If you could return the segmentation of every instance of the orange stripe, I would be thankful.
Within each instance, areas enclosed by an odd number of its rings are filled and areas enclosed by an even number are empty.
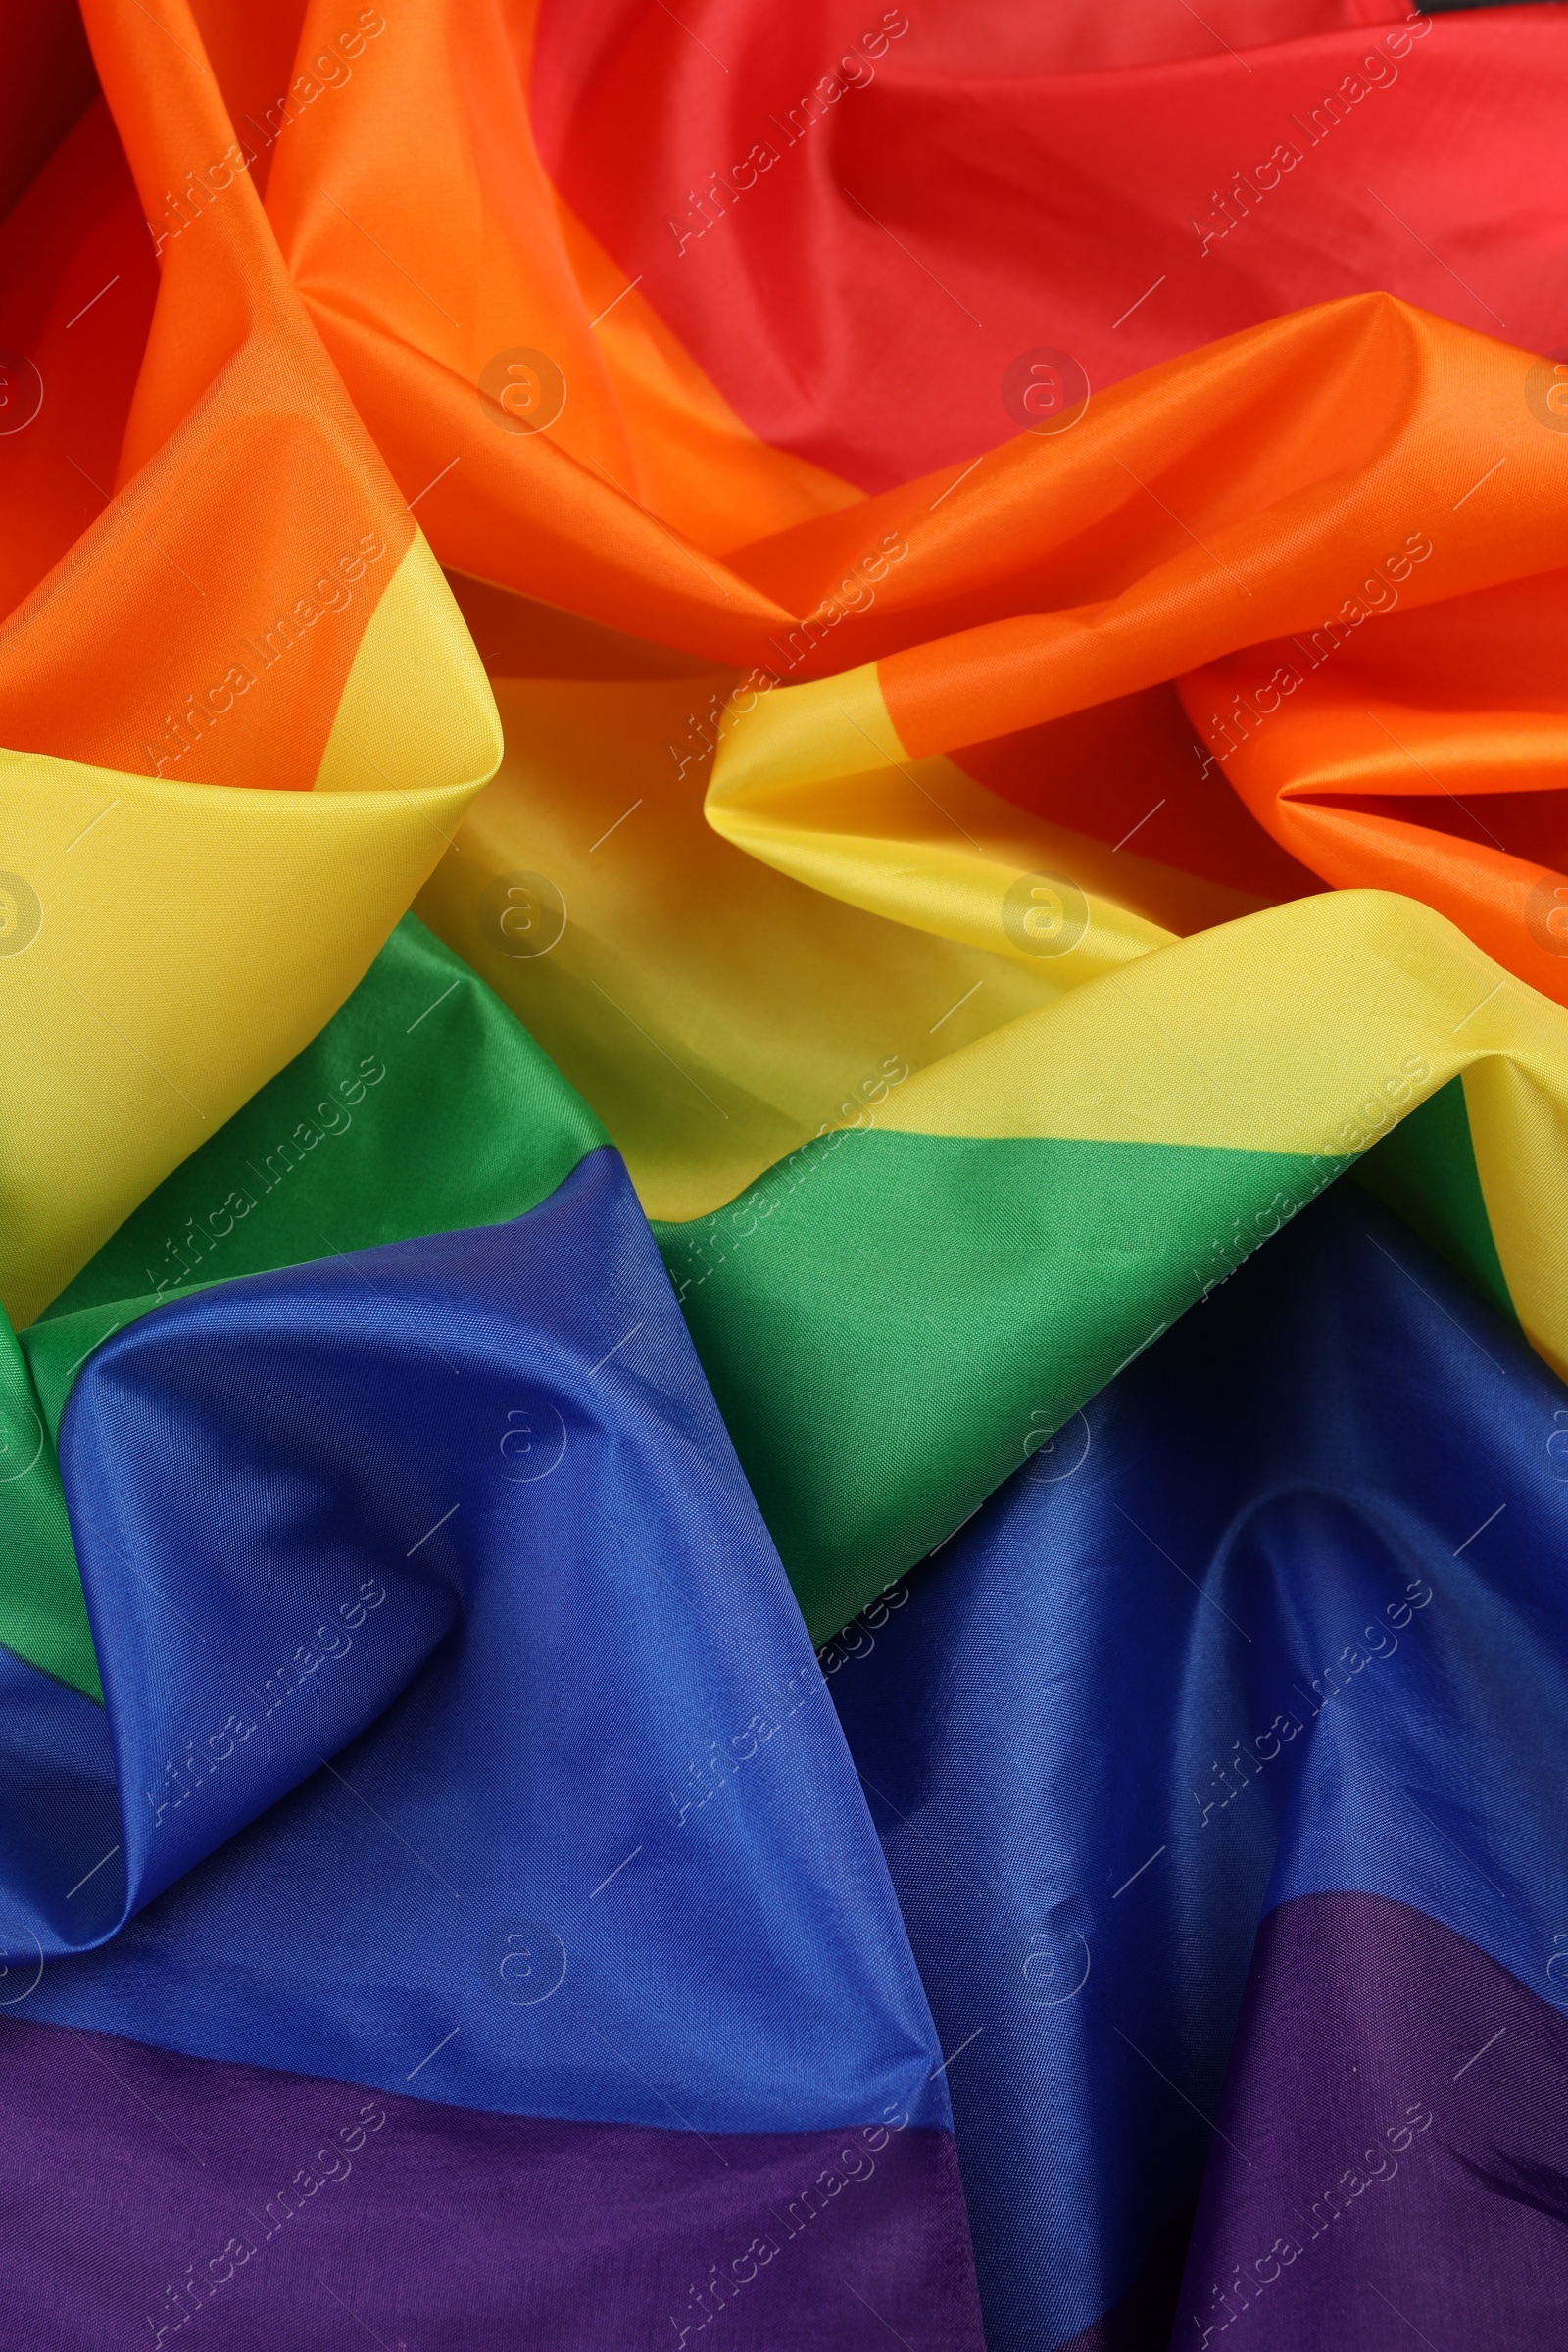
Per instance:
[[[1376,295],[1296,315],[1158,368],[1108,392],[1074,430],[1039,438],[1026,434],[985,460],[938,511],[943,529],[915,528],[885,608],[890,614],[919,599],[929,611],[920,643],[882,659],[882,687],[899,736],[915,757],[1015,730],[1200,667],[1248,646],[1313,627],[1412,535],[1426,533],[1434,551],[1408,582],[1407,604],[1454,597],[1560,564],[1568,469],[1568,437],[1542,429],[1526,404],[1527,356]]]
[[[114,502],[107,472],[83,488],[83,505],[100,511],[58,571],[11,617],[0,700],[0,728],[13,748],[46,751],[132,772],[215,783],[307,788],[313,783],[367,619],[414,535],[414,522],[348,402],[291,288],[243,165],[244,158],[185,0],[153,0],[131,12],[91,0],[85,13],[100,73],[146,213],[163,236],[161,285],[121,452]]]

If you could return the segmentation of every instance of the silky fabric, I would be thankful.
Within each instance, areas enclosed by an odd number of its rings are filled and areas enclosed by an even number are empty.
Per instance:
[[[521,1223],[380,1250],[179,1302],[105,1343],[76,1386],[62,1428],[62,1467],[105,1685],[105,1712],[32,1675],[10,1766],[30,1788],[84,1724],[75,1781],[16,1810],[45,1851],[70,1860],[60,1886],[24,1846],[7,1886],[7,1911],[53,1962],[28,2010],[187,2050],[397,2085],[460,2007],[466,2029],[420,2091],[509,2111],[657,2123],[670,2114],[657,2082],[677,2050],[703,2065],[675,2103],[700,2131],[868,2121],[897,2093],[919,2123],[947,2121],[921,1993],[814,1660],[752,1502],[732,1466],[659,1263],[612,1153],[597,1152]],[[488,1945],[519,1904],[572,1954],[566,1984],[520,2045],[486,1983]],[[713,1586],[756,1590],[761,1629],[744,1645],[712,1634]],[[315,1984],[306,2017],[278,2011],[267,1987],[283,1968]],[[703,1769],[720,1740],[729,1765],[760,1759],[728,1806]],[[589,1795],[606,1840],[586,1873],[575,1819]],[[593,1708],[561,1692],[567,1662],[591,1656]],[[378,1977],[367,1980],[362,1902],[380,1913]],[[812,1783],[813,1837],[791,1831],[800,1773]],[[633,1853],[612,1905],[586,1910],[598,1883]],[[122,1846],[74,1897],[66,1891],[112,1844],[117,1813]],[[784,1888],[798,1868],[825,1875],[817,1900]],[[603,1570],[621,1559],[622,1597],[607,1611]],[[846,2034],[864,2051],[863,2071],[845,2067]],[[605,2038],[574,2010],[590,1993]],[[171,1648],[169,1622],[200,1631]]]
[[[594,2352],[613,2324],[633,2342],[694,2343],[719,2313],[738,2352],[856,2352],[868,2306],[904,2332],[932,2327],[955,2352],[983,2352],[950,2134],[890,2118],[853,2132],[706,2136],[681,2130],[524,2121],[335,2082],[185,2058],[94,2033],[5,2025],[8,2113],[27,2129],[27,2162],[8,2161],[5,2188],[32,2255],[26,2278],[6,2276],[12,2326],[33,2327],[53,2344],[92,2346],[130,2327],[164,2352],[193,2324],[233,2352],[313,2352],[342,2325],[450,2352],[546,2342],[564,2352]],[[124,2185],[106,2213],[83,2192],[83,2152]],[[149,2162],[148,2114],[158,2118],[158,2161]]]
[[[163,1300],[219,1281],[402,1238],[517,1216],[546,1197],[605,1131],[487,991],[411,916],[404,919],[358,989],[312,1045],[150,1196],[19,1344],[0,1327],[0,1431],[8,1476],[0,1481],[0,1526],[8,1531],[0,1581],[0,1642],[95,1698],[102,1694],[55,1458],[55,1436],[72,1385],[99,1342]]]
[[[1355,2343],[1386,2342],[1388,2318],[1370,2295],[1349,2329],[1356,2241],[1350,2227],[1303,2260],[1292,2295],[1219,2303],[1210,2288],[1298,2225],[1277,2163],[1263,2187],[1251,2172],[1271,2094],[1270,2147],[1290,2148],[1318,2052],[1382,2039],[1386,1976],[1306,1958],[1300,2028],[1269,2004],[1268,1936],[1258,1946],[1260,2011],[1228,2059],[1259,1921],[1289,1949],[1288,1917],[1328,1896],[1405,1906],[1434,1949],[1463,1943],[1462,1978],[1506,1977],[1511,2005],[1542,2008],[1544,2043],[1562,2043],[1565,1968],[1550,1973],[1568,1894],[1555,1830],[1565,1793],[1547,1730],[1568,1703],[1568,1640],[1556,1569],[1568,1522],[1568,1395],[1498,1319],[1356,1186],[1339,1186],[1047,1443],[966,1529],[824,1650],[824,1667],[882,1838],[944,2044],[954,2103],[991,2352],[1089,2342],[1145,2346],[1214,2340],[1318,2341],[1330,2308]],[[1412,2164],[1374,2276],[1400,2311],[1438,2315],[1423,2286],[1429,2241],[1467,2176],[1469,2284],[1446,2309],[1470,2314],[1477,2341],[1526,2343],[1527,2288],[1505,2334],[1483,2326],[1512,2259],[1479,2220],[1487,2196],[1529,2175],[1541,2211],[1564,2223],[1561,2178],[1544,2170],[1544,2078],[1494,2116],[1461,2107],[1446,2079],[1504,2015],[1466,2003],[1467,2044],[1440,2071],[1413,2031],[1380,2072],[1379,2132],[1424,2095],[1451,2151],[1446,2189]],[[1201,2183],[1206,2221],[1178,2309],[1169,2232],[1181,2242]],[[1147,2266],[1165,2274],[1155,2309],[1125,2310]],[[1359,2161],[1360,2108],[1343,2115],[1344,2166]]]
[[[1387,2342],[1388,2312],[1421,2332],[1458,2322],[1471,2341],[1516,2352],[1552,2340],[1565,2298],[1562,2169],[1554,2119],[1568,2063],[1568,2030],[1550,1973],[1560,1939],[1532,1987],[1421,1911],[1368,1895],[1319,1895],[1287,1900],[1262,1923],[1219,2115],[1215,2161],[1208,2170],[1181,2298],[1181,2323],[1200,2348],[1240,2326],[1255,2326],[1285,2352],[1334,2339],[1366,2352]],[[1305,2067],[1320,2088],[1316,2103],[1282,2132],[1280,2095]]]
[[[1568,1360],[1568,1291],[1533,1240],[1561,1206],[1561,1008],[1517,996],[1437,918],[1404,901],[1327,895],[1169,948],[1122,979],[1083,988],[915,1072],[899,1056],[827,1131],[778,1165],[722,1216],[655,1227],[703,1366],[813,1634],[822,1639],[956,1526],[1037,1444],[1373,1144],[1380,1190],[1555,1361]],[[98,1342],[157,1302],[226,1276],[520,1212],[604,1134],[604,1128],[469,968],[410,917],[319,1041],[166,1182],[22,1342],[13,1365],[17,1428],[39,1457],[24,1479],[0,1485],[0,1511],[53,1508],[47,1610],[35,1537],[7,1595],[13,1645],[88,1691],[97,1690],[49,1445],[68,1393]],[[1304,956],[1322,972],[1314,1002],[1298,976]],[[1352,958],[1365,983],[1347,1004],[1343,972]],[[1325,1100],[1356,1113],[1324,1133]],[[868,1230],[895,1246],[868,1254]]]
[[[1064,2352],[1449,2338],[1535,2352],[1563,2303],[1562,1614],[1555,1586],[1568,1443],[1567,4],[1410,11],[1405,0],[976,0],[974,7],[540,0],[35,0],[0,26],[0,2071],[7,2202],[0,2293],[18,2342],[415,2343]]]

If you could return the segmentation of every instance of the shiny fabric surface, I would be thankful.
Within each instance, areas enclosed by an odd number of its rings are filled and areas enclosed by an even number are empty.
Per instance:
[[[1568,0],[1061,0],[775,8],[740,0],[21,0],[0,19],[0,2340],[74,2352],[119,2343],[767,2352],[1160,2352],[1186,2344],[1551,2346],[1564,2292],[1563,1478],[1568,1471]]]
[[[1543,1731],[1568,1702],[1568,1656],[1558,1592],[1568,1494],[1554,1452],[1562,1391],[1500,1323],[1352,1185],[1325,1200],[1054,1438],[933,1562],[827,1646],[824,1665],[889,1860],[946,2050],[965,2049],[949,2068],[991,2345],[1062,2345],[1131,2290],[1165,2233],[1204,2195],[1204,2217],[1170,2340],[1242,2323],[1209,2286],[1292,2222],[1284,2189],[1251,2179],[1265,2114],[1270,2146],[1293,2147],[1321,2074],[1266,2001],[1230,2055],[1255,1934],[1304,1953],[1285,1923],[1330,1896],[1399,1905],[1445,1930],[1462,1975],[1513,1984],[1549,2048],[1561,2037],[1556,1927],[1568,1897],[1555,1833],[1566,1789]],[[1260,2299],[1267,2341],[1318,2342],[1328,2319],[1354,2344],[1386,2342],[1387,2318],[1324,2253],[1303,2265],[1289,2338],[1274,2295]],[[1398,2308],[1431,2310],[1428,2255],[1459,2191],[1402,2212],[1378,2276]],[[1346,1957],[1330,1964],[1343,2035],[1313,2020],[1325,2063],[1371,2033],[1383,1996]],[[1468,2142],[1432,2053],[1413,2025],[1399,2056],[1404,2098],[1429,2097],[1456,2164]],[[1489,2289],[1475,2285],[1475,2341],[1530,2343],[1527,2295],[1500,2335],[1482,2326]],[[1519,2094],[1512,2133],[1545,2128],[1540,2101]],[[1567,2215],[1559,2182],[1540,2191],[1555,2243]],[[1393,2097],[1393,2052],[1382,2048],[1378,2079]],[[1396,1368],[1413,1359],[1424,1375],[1414,1395]]]

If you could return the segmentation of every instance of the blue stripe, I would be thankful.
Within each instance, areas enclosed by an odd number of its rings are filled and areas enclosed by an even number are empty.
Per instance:
[[[669,1284],[615,1153],[600,1149],[525,1218],[241,1281],[167,1306],[112,1338],[84,1367],[62,1425],[62,1468],[105,1686],[106,1712],[12,1661],[0,1706],[0,1899],[21,1985],[30,1939],[53,1958],[18,2014],[92,2028],[185,2053],[296,2070],[502,2112],[714,2132],[796,2131],[881,2119],[950,2122],[933,2031],[880,1853],[801,1618],[695,1361]]]
[[[866,1784],[946,2051],[970,2042],[949,2071],[992,2352],[1037,2352],[1069,2339],[1131,2288],[1162,2232],[1196,2198],[1254,1933],[1268,1909],[1295,1894],[1346,1889],[1389,1896],[1444,1923],[1560,2007],[1568,1980],[1568,1765],[1560,1731],[1568,1719],[1568,1394],[1511,1329],[1374,1202],[1338,1187],[1061,1430],[957,1538],[824,1652],[834,1695]]]

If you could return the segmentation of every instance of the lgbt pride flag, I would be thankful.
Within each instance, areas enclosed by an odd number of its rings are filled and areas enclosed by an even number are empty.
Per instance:
[[[0,41],[0,2352],[1551,2352],[1568,2335],[1568,6],[1352,0],[17,0]]]

